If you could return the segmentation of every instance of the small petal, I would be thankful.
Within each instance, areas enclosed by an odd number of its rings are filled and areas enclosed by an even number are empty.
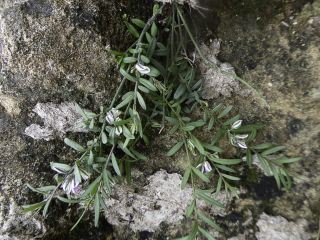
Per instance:
[[[106,121],[110,124],[112,124],[114,122],[114,118],[111,112],[108,112],[106,116]]]
[[[209,162],[207,161],[205,161],[202,165],[201,171],[204,173],[208,173],[212,171],[212,168]]]
[[[245,149],[247,149],[247,146],[245,142],[243,141],[238,141],[237,144],[238,147]]]
[[[135,66],[135,67],[142,75],[150,73],[151,69],[150,71],[150,68],[139,63],[138,62]]]
[[[117,136],[121,135],[122,131],[122,127],[120,126],[118,126],[117,128],[116,126],[115,133]]]
[[[244,120],[239,120],[235,122],[234,122],[231,127],[231,129],[237,129],[242,125],[242,121]]]
[[[242,134],[240,135],[236,135],[235,138],[238,139],[245,139],[250,135],[246,134]]]

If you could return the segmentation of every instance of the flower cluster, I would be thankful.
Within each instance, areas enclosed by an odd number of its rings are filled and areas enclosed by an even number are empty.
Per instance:
[[[121,120],[120,116],[122,112],[114,108],[113,108],[108,112],[107,112],[106,116],[106,120],[110,125],[114,125],[114,128],[111,129],[111,131],[114,131],[115,135],[119,136],[121,135],[123,130],[121,126],[116,126],[113,124],[117,121],[121,121]]]
[[[229,136],[230,142],[232,145],[243,149],[247,149],[246,139],[247,139],[249,135],[247,134],[239,134],[237,135],[231,135]],[[242,124],[242,120],[239,120],[232,124],[231,128],[232,130],[240,128]]]

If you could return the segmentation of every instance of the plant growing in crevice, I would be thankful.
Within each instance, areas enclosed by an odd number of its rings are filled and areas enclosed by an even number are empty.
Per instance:
[[[155,5],[152,16],[146,23],[139,19],[125,19],[125,23],[130,33],[137,39],[127,51],[123,53],[112,51],[119,66],[121,81],[109,106],[101,106],[99,114],[77,107],[77,111],[83,116],[83,125],[94,137],[84,146],[68,138],[64,140],[66,144],[79,153],[79,159],[75,160],[73,166],[62,163],[51,163],[51,168],[57,173],[54,177],[55,185],[36,188],[27,185],[31,190],[44,195],[44,200],[38,203],[24,206],[25,211],[43,211],[43,216],[47,215],[49,206],[54,198],[68,204],[79,204],[83,211],[79,219],[71,229],[74,229],[87,211],[94,209],[94,224],[98,226],[100,211],[109,211],[105,204],[106,199],[111,197],[113,185],[117,181],[125,179],[129,184],[131,180],[131,168],[136,161],[147,161],[147,157],[137,150],[140,144],[148,144],[149,140],[146,134],[150,128],[157,128],[160,134],[165,128],[170,135],[179,132],[177,142],[167,153],[168,157],[172,157],[179,151],[184,151],[188,165],[184,173],[181,184],[183,189],[189,182],[193,190],[193,199],[185,214],[193,221],[193,226],[188,236],[182,239],[195,239],[200,235],[213,240],[208,226],[218,231],[223,230],[211,217],[200,208],[199,201],[219,207],[225,207],[213,196],[223,190],[237,196],[236,182],[240,180],[236,166],[246,163],[250,166],[257,160],[265,173],[274,177],[279,187],[291,188],[291,173],[284,166],[301,158],[278,157],[278,153],[285,148],[268,143],[256,144],[255,139],[258,131],[263,127],[259,124],[244,125],[239,115],[231,116],[232,106],[224,107],[220,104],[210,108],[208,103],[202,99],[201,94],[203,86],[202,81],[198,77],[195,58],[199,57],[212,67],[217,67],[205,58],[192,35],[180,6],[173,2],[160,24],[156,19],[160,14],[164,15],[164,6]],[[226,149],[231,147],[237,148],[238,157],[234,159],[224,159]],[[201,139],[199,131],[209,131],[212,135],[211,139]],[[248,85],[240,77],[234,76],[238,80]],[[192,46],[197,55],[188,50]],[[194,114],[196,110],[201,114]]]

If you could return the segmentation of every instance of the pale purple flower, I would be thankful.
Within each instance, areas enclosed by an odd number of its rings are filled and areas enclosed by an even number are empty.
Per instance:
[[[151,70],[150,69],[148,66],[145,66],[140,63],[137,63],[135,66],[136,70],[142,74],[142,75],[150,73]]]
[[[212,171],[212,168],[209,162],[208,161],[204,161],[204,162],[198,165],[197,168],[201,167],[199,168],[201,168],[201,172],[204,173],[208,173]]]

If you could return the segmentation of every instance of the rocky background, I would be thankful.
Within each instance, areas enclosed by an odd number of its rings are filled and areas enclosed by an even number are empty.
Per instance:
[[[123,189],[116,194],[122,198],[109,203],[115,210],[106,214],[106,220],[102,221],[98,229],[93,228],[90,216],[73,232],[68,231],[77,218],[77,209],[66,210],[63,204],[56,204],[52,207],[48,218],[44,219],[38,214],[21,214],[20,205],[39,200],[38,196],[27,189],[25,183],[37,185],[50,183],[52,175],[48,164],[52,161],[71,161],[75,157],[63,143],[62,139],[66,134],[79,137],[78,129],[72,124],[79,119],[73,108],[75,102],[94,110],[101,104],[109,101],[118,82],[118,76],[114,62],[107,49],[124,49],[130,44],[131,38],[126,32],[122,20],[123,13],[145,19],[150,13],[152,1],[144,0],[135,1],[117,0],[0,0],[0,219],[0,239],[163,239],[180,235],[188,226],[179,206],[165,202],[165,195],[176,189],[175,201],[188,200],[188,192],[178,192],[179,177],[177,164],[164,157],[168,144],[165,136],[159,136],[152,148],[146,150],[150,158],[150,166],[144,167],[147,175],[137,171],[134,175],[137,182],[135,192]],[[203,0],[196,3],[205,10],[188,10],[199,39],[205,44],[206,53],[232,65],[238,75],[245,79],[263,94],[268,102],[269,108],[264,106],[241,85],[231,82],[223,88],[218,83],[212,84],[212,101],[233,104],[247,122],[264,122],[267,127],[262,139],[288,146],[288,156],[302,155],[305,159],[290,168],[301,175],[290,192],[280,192],[272,178],[263,177],[254,170],[244,170],[243,186],[241,190],[241,198],[229,201],[228,207],[224,212],[210,211],[226,231],[216,239],[256,239],[260,240],[275,239],[316,239],[320,214],[320,161],[319,157],[320,131],[320,0],[297,0],[293,1],[269,0]],[[147,215],[155,216],[168,215],[157,222]],[[215,89],[229,90],[215,93]],[[139,202],[149,206],[145,209]]]

